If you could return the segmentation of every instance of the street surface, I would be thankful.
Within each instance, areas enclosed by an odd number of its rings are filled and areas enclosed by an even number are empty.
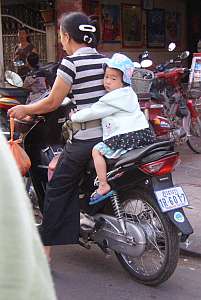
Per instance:
[[[190,201],[191,209],[184,209],[187,215],[194,228],[194,233],[190,239],[188,248],[189,252],[181,253],[178,267],[171,278],[160,286],[156,288],[149,287],[141,285],[134,281],[123,269],[120,265],[115,256],[106,257],[98,247],[93,246],[92,250],[87,250],[77,245],[71,246],[60,246],[54,247],[53,254],[52,271],[58,298],[58,300],[149,300],[153,299],[170,300],[201,300],[201,235],[199,231],[201,226],[201,155],[193,154],[191,150],[186,146],[181,146],[177,149],[181,152],[182,163],[177,169],[174,174],[174,180],[178,185],[182,185]]]

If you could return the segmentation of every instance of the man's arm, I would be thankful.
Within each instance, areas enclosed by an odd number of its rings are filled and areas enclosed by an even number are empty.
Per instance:
[[[59,107],[65,97],[69,92],[71,87],[70,82],[69,84],[60,77],[58,75],[50,93],[49,96],[35,103],[26,105],[19,105],[12,108],[8,111],[10,116],[19,119],[21,119],[28,115],[32,115],[37,114],[35,115],[44,114],[53,111],[58,107]]]

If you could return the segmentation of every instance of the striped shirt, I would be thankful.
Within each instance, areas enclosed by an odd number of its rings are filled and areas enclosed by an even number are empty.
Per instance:
[[[76,103],[78,110],[88,107],[99,100],[99,98],[105,94],[105,90],[103,84],[103,80],[104,74],[103,65],[107,59],[103,55],[99,54],[94,48],[84,47],[77,50],[73,55],[65,57],[62,61],[57,71],[57,75],[63,79],[66,83],[71,85],[71,92],[73,96],[73,101]],[[83,139],[88,139],[96,137],[102,136],[102,132],[100,127],[79,131],[75,136],[76,138]]]

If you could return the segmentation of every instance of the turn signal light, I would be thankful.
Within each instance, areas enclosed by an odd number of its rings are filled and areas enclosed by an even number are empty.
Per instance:
[[[160,125],[161,122],[159,118],[155,118],[153,121],[155,125]]]
[[[175,154],[161,159],[160,159],[156,161],[145,164],[140,166],[139,169],[145,173],[158,176],[161,176],[172,172],[175,168],[181,161],[178,153]]]

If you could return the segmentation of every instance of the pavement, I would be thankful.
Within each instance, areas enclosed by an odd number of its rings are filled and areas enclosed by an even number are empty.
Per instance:
[[[181,158],[181,163],[176,169],[173,173],[173,178],[175,184],[182,186],[188,198],[190,206],[186,208],[183,208],[194,230],[194,232],[189,238],[186,243],[181,243],[180,245],[181,253],[192,256],[201,257],[201,154],[196,154],[191,151],[186,144],[185,145],[181,145],[176,148],[180,152]]]

